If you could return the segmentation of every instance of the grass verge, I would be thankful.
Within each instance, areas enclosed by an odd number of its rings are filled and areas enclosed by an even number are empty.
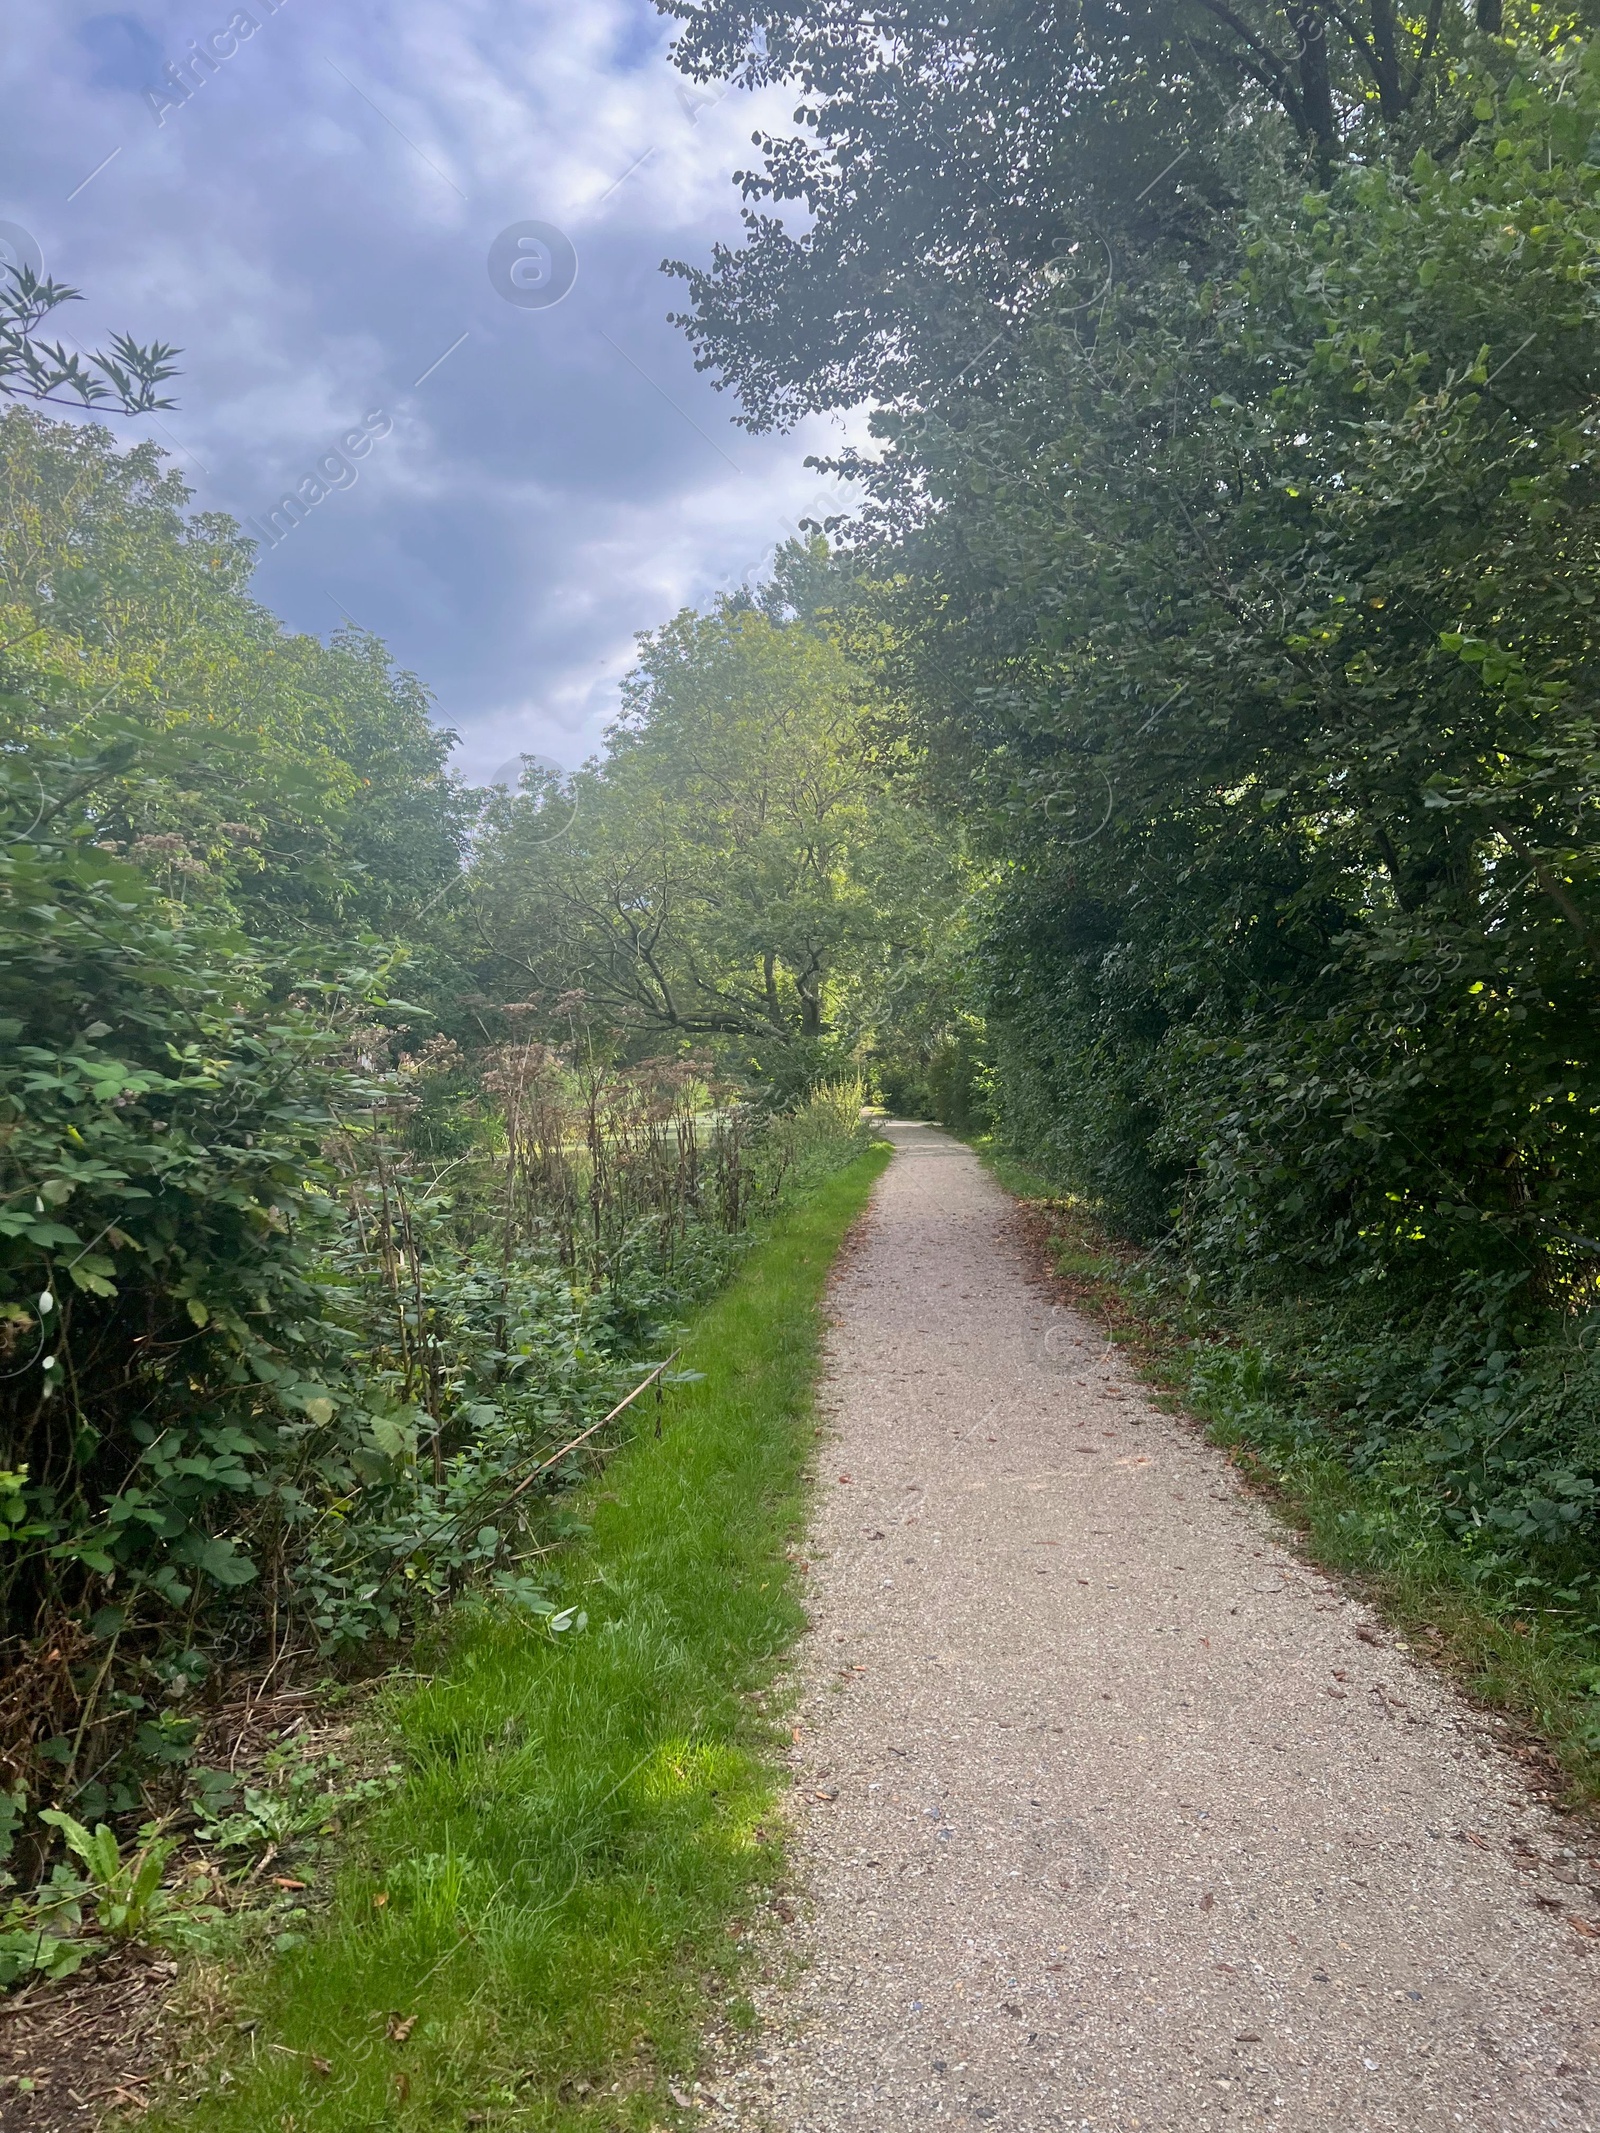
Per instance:
[[[562,1559],[560,1602],[579,1613],[565,1632],[507,1606],[465,1605],[446,1626],[437,1674],[390,1703],[383,1716],[406,1764],[398,1794],[368,1823],[318,1930],[245,1985],[232,2042],[211,2057],[203,2091],[182,2110],[145,2120],[189,2133],[361,2133],[371,2128],[646,2129],[677,2117],[671,2089],[694,2066],[705,2021],[737,1981],[741,1915],[764,1898],[781,1869],[779,1845],[767,1822],[779,1786],[778,1732],[758,1705],[804,1619],[788,1549],[801,1527],[824,1282],[842,1240],[890,1153],[881,1144],[784,1211],[729,1287],[697,1317],[683,1359],[703,1380],[672,1389],[657,1436],[650,1414],[586,1496],[592,1534]]]
[[[1516,1724],[1507,1745],[1525,1761],[1546,1796],[1592,1815],[1600,1798],[1600,1651],[1588,1624],[1576,1628],[1506,1591],[1484,1591],[1423,1500],[1364,1476],[1338,1455],[1336,1443],[1256,1361],[1277,1344],[1292,1346],[1287,1330],[1262,1310],[1209,1307],[1203,1316],[1149,1274],[1145,1259],[1106,1234],[1081,1202],[986,1140],[971,1144],[1001,1185],[1022,1202],[1069,1300],[1100,1324],[1171,1405],[1201,1419],[1247,1481],[1272,1502],[1308,1557],[1352,1586],[1403,1633],[1416,1656],[1443,1667],[1472,1700]],[[1231,1351],[1226,1371],[1213,1367],[1221,1351]]]

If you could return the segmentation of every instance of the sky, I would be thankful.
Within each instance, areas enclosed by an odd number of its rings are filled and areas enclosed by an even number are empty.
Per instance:
[[[736,187],[756,126],[791,131],[790,96],[700,89],[670,67],[670,25],[644,0],[250,0],[201,0],[113,9],[57,0],[10,0],[1,69],[9,137],[0,155],[0,245],[36,247],[45,271],[86,296],[55,318],[85,348],[120,330],[183,347],[176,411],[110,425],[169,450],[203,510],[224,510],[264,537],[254,589],[287,624],[325,637],[345,620],[377,632],[434,693],[438,718],[461,735],[457,767],[485,778],[522,750],[572,768],[597,746],[640,631],[759,575],[798,519],[848,507],[850,494],[803,463],[843,442],[843,426],[821,418],[780,439],[746,434],[668,319],[684,292],[659,271],[664,256],[700,262],[739,229]],[[309,480],[327,493],[292,519],[274,507]]]

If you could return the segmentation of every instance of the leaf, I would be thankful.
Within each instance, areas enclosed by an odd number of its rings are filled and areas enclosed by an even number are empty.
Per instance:
[[[406,2042],[415,2027],[418,2017],[414,2014],[403,2017],[397,2013],[389,2015],[386,2032],[389,2041],[399,2044]]]
[[[70,1849],[82,1862],[95,1889],[102,1898],[120,1896],[122,1865],[120,1845],[114,1832],[106,1824],[98,1824],[92,1832],[60,1809],[41,1810],[40,1820],[61,1831]]]
[[[332,1421],[335,1411],[334,1401],[326,1395],[317,1395],[304,1402],[304,1411],[308,1419],[319,1427],[325,1426]]]
[[[374,1414],[369,1419],[369,1434],[376,1449],[386,1457],[398,1463],[408,1463],[416,1458],[418,1439],[418,1426],[415,1410],[405,1409],[389,1413]],[[329,1408],[327,1419],[331,1419],[331,1402]]]
[[[238,1550],[234,1542],[226,1538],[214,1537],[206,1540],[194,1557],[195,1566],[224,1588],[235,1588],[251,1582],[257,1575],[256,1565]]]
[[[185,1299],[187,1314],[197,1327],[204,1328],[209,1324],[211,1315],[208,1306],[200,1299],[192,1296]]]

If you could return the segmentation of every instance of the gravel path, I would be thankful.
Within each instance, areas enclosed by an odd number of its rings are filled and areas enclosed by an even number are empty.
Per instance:
[[[960,1145],[930,1127],[894,1126],[898,1151],[834,1291],[830,1364],[793,1809],[803,1909],[759,1993],[760,2041],[703,2093],[710,2121],[788,2133],[984,2124],[1012,2133],[1277,2127],[1284,2133],[1512,2133],[1600,2126],[1600,1919],[1599,1878],[1477,1718],[1361,1608],[1283,1547],[1219,1454],[1152,1407],[1088,1322],[1053,1304],[1031,1278],[1012,1205]]]

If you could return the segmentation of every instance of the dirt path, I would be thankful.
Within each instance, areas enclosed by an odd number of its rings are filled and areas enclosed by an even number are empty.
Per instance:
[[[1277,2127],[1285,2133],[1551,2132],[1600,2124],[1600,1930],[1592,1870],[1473,1716],[1357,1605],[1287,1551],[1216,1452],[1152,1408],[1094,1331],[1031,1284],[1012,1207],[963,1147],[929,1127],[897,1126],[898,1153],[835,1292],[828,1406],[836,1431],[824,1447],[794,1818],[805,1914],[789,1935],[801,1966],[760,1994],[764,2029],[753,2057],[711,2087],[716,2122],[802,2133],[988,2123],[1010,2133]]]

